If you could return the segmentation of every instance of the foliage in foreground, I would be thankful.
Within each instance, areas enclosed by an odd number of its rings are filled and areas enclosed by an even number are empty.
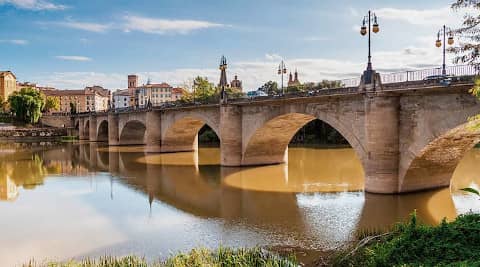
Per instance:
[[[132,256],[118,258],[109,256],[103,257],[97,260],[91,259],[84,259],[80,261],[56,262],[38,263],[30,262],[23,267],[128,267],[194,267],[207,266],[211,267],[244,266],[290,267],[299,266],[294,257],[283,258],[266,251],[260,248],[243,249],[220,248],[213,252],[206,249],[195,249],[186,254],[182,253],[173,256],[162,262],[149,263],[143,258]]]
[[[364,239],[354,248],[338,256],[334,263],[337,266],[480,266],[480,214],[474,214],[460,215],[455,221],[448,223],[444,220],[437,226],[429,226],[417,223],[417,219],[414,212],[409,223],[401,224],[397,225],[391,233],[382,234],[375,237],[369,237],[371,242],[367,243]]]

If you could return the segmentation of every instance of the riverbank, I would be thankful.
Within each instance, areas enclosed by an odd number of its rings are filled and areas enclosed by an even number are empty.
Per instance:
[[[214,251],[204,249],[196,249],[192,250],[188,253],[181,253],[174,255],[163,261],[148,262],[143,258],[135,256],[117,257],[106,256],[97,260],[88,258],[77,261],[55,262],[50,262],[38,263],[33,260],[23,265],[23,267],[48,267],[52,266],[63,267],[121,267],[125,266],[152,267],[179,267],[202,266],[256,266],[265,266],[294,267],[299,266],[295,258],[291,256],[283,257],[260,248],[242,249],[220,248]]]
[[[12,124],[4,123],[0,123],[0,140],[26,141],[49,140],[55,139],[59,139],[63,136],[69,136],[68,128],[41,127],[37,127],[33,126],[29,127],[25,126],[16,126]]]

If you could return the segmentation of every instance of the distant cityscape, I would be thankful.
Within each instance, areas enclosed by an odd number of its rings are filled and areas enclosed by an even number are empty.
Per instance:
[[[153,83],[148,79],[147,83],[140,85],[138,75],[133,74],[128,76],[128,82],[125,89],[108,89],[101,86],[88,86],[83,89],[59,89],[51,87],[43,87],[31,82],[18,82],[15,74],[11,71],[0,71],[0,99],[5,102],[11,94],[24,88],[32,88],[42,92],[47,97],[51,97],[58,98],[60,105],[59,109],[53,112],[72,112],[72,105],[75,106],[75,112],[82,112],[105,111],[111,109],[119,109],[131,107],[135,107],[142,108],[148,105],[158,105],[164,103],[181,100],[192,88],[173,87],[167,82]],[[243,91],[242,83],[236,74],[233,79],[227,86]],[[289,84],[298,83],[298,75],[295,71],[295,80],[290,73]]]

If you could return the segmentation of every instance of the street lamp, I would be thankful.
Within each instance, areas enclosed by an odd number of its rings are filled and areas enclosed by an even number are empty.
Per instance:
[[[449,28],[448,28],[444,25],[443,24],[443,28],[438,31],[437,35],[437,39],[435,43],[436,47],[440,48],[442,46],[442,42],[440,38],[441,34],[443,34],[443,60],[442,71],[442,75],[446,75],[446,58],[445,60],[446,54],[446,45],[448,43],[448,45],[452,45],[454,44],[453,31]],[[448,31],[448,39],[447,43],[446,42],[446,37]]]
[[[365,83],[369,84],[372,80],[372,74],[371,51],[371,32],[376,33],[378,33],[380,30],[376,15],[372,12],[369,10],[367,15],[363,18],[362,25],[360,31],[360,35],[365,36],[368,32],[368,61],[366,74],[367,74],[365,78]]]
[[[284,74],[288,73],[287,72],[286,66],[283,60],[282,60],[278,68],[278,75],[281,75],[281,84],[282,94],[284,94],[284,90],[283,79]]]

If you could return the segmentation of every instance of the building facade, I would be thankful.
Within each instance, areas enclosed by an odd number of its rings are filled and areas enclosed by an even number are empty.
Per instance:
[[[11,94],[17,90],[16,76],[10,71],[0,71],[0,98],[4,101],[6,101]]]
[[[126,90],[118,90],[114,92],[113,91],[112,98],[113,106],[115,109],[126,108],[131,106],[131,100],[130,93],[128,89],[124,89]]]
[[[182,88],[176,87],[178,88],[174,88],[173,87],[172,92],[171,96],[172,94],[171,100],[174,101],[180,100],[185,94],[186,96],[186,91]]]
[[[99,86],[95,86],[91,87],[87,87],[81,90],[67,90],[45,89],[41,90],[46,96],[55,97],[60,100],[60,110],[57,112],[71,112],[71,106],[74,105],[76,113],[77,112],[104,111],[108,110],[111,102],[111,96],[110,91]]]
[[[295,70],[294,75],[292,78],[292,73],[290,72],[289,76],[288,87],[298,86],[301,85],[301,84],[298,78],[298,74],[297,70]]]
[[[138,107],[145,107],[149,105],[150,102],[152,106],[159,105],[166,102],[172,101],[172,91],[173,87],[166,83],[157,84],[153,84],[147,83],[148,84],[136,88],[136,102]]]

